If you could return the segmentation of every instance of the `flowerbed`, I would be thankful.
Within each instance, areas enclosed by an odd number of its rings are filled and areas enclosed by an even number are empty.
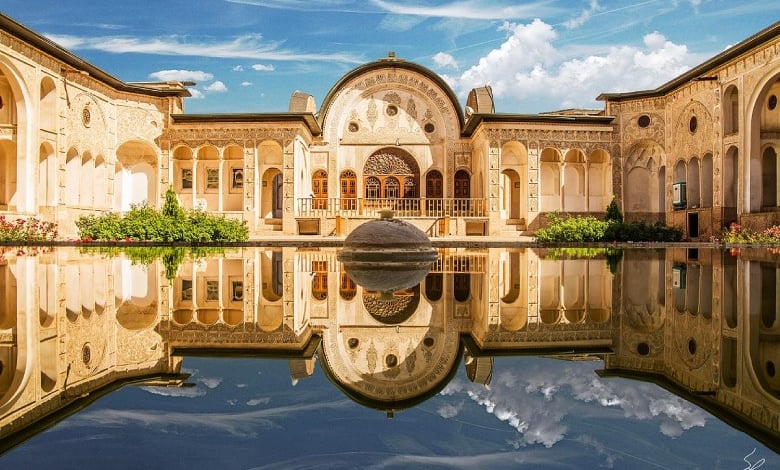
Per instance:
[[[732,223],[723,235],[723,242],[734,244],[780,244],[780,226],[775,225],[764,229],[760,231],[752,231],[744,227],[737,223]]]
[[[0,242],[29,242],[52,241],[58,236],[57,227],[55,223],[41,221],[36,218],[19,218],[11,220],[0,214]]]

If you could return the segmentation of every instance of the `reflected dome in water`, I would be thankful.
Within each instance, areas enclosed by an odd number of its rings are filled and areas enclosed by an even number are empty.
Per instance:
[[[338,256],[350,278],[365,289],[388,293],[411,288],[418,285],[429,271],[433,262],[437,259],[437,254],[426,234],[412,224],[392,217],[392,211],[382,211],[380,219],[372,220],[359,226],[345,239],[344,246]]]

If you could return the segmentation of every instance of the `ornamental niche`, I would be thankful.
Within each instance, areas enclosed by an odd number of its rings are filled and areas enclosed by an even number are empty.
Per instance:
[[[398,151],[393,149],[383,149],[371,155],[366,162],[364,168],[364,174],[369,175],[412,175],[419,174],[419,168],[417,164],[411,156],[405,152]]]

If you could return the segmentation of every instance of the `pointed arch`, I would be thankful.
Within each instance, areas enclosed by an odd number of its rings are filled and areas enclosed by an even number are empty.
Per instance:
[[[117,163],[114,176],[115,210],[126,211],[133,205],[146,203],[151,207],[155,208],[159,206],[158,183],[158,174],[159,162],[158,153],[153,145],[143,141],[128,141],[119,146],[117,150]]]
[[[79,186],[78,205],[85,208],[91,208],[94,203],[93,185],[95,181],[95,163],[90,152],[86,151],[81,156],[81,166],[79,170],[79,177],[82,182],[88,182],[91,184],[80,184]]]
[[[562,175],[561,189],[563,205],[563,210],[567,212],[582,212],[586,210],[586,186],[585,155],[583,151],[579,149],[570,149],[564,156],[564,161]]]
[[[743,212],[759,212],[771,207],[777,207],[777,178],[778,174],[776,152],[776,146],[771,152],[767,149],[776,142],[763,137],[780,131],[780,115],[777,102],[780,97],[780,68],[776,68],[760,82],[748,101],[746,122],[747,146],[742,153],[748,161],[742,166],[743,170],[744,191],[740,195],[743,199]]]
[[[611,167],[609,153],[603,149],[596,149],[588,156],[586,169],[587,181],[587,210],[599,212],[605,210],[612,198],[612,188]]]
[[[57,91],[55,82],[51,76],[45,76],[41,79],[40,86],[40,94],[39,121],[40,129],[49,132],[56,132],[57,124]]]
[[[696,208],[701,207],[701,166],[699,158],[695,157],[688,160],[686,178],[686,195],[688,207]]]
[[[540,212],[549,212],[561,210],[561,180],[560,167],[562,160],[559,150],[547,147],[542,150],[540,158]]]
[[[739,93],[738,88],[734,85],[729,85],[724,92],[722,101],[723,111],[723,119],[724,135],[729,135],[737,133],[739,130]]]
[[[66,205],[74,207],[78,205],[79,201],[80,170],[81,164],[81,158],[78,151],[74,148],[70,148],[66,155],[64,194],[64,201]]]
[[[626,157],[624,181],[624,212],[629,213],[659,213],[664,211],[664,205],[661,201],[664,190],[664,182],[660,177],[660,168],[665,160],[663,148],[653,141],[642,141],[631,147]]]
[[[389,199],[412,199],[418,197],[419,192],[420,171],[419,166],[413,156],[400,148],[387,147],[378,150],[370,155],[366,161],[363,168],[365,191],[365,198],[370,199],[382,198]]]
[[[56,180],[57,170],[56,159],[54,149],[51,143],[47,142],[43,142],[39,148],[38,177],[38,206],[41,207],[45,206],[50,207],[55,205],[56,195]]]
[[[736,210],[738,197],[737,193],[738,185],[737,181],[738,175],[738,165],[739,153],[737,147],[733,146],[726,151],[723,166],[723,204],[724,208],[734,209],[734,218],[736,218]]]

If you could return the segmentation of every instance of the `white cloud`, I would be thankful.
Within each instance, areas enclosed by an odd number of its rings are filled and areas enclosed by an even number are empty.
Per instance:
[[[266,397],[263,398],[253,399],[248,400],[246,404],[249,406],[255,406],[267,404],[270,402],[270,398]]]
[[[602,107],[594,100],[601,92],[616,92],[652,89],[686,71],[702,59],[688,52],[687,46],[673,43],[656,31],[645,36],[643,46],[615,46],[595,52],[582,54],[582,49],[557,49],[554,44],[557,34],[553,27],[538,19],[528,24],[504,23],[500,29],[508,33],[506,40],[457,77],[445,77],[462,96],[473,88],[491,84],[498,108],[510,100],[528,106],[554,102],[560,108],[587,107]],[[550,111],[550,108],[533,110],[510,110],[516,112]],[[574,50],[580,53],[578,57],[571,58]]]
[[[165,81],[191,81],[202,82],[212,80],[213,76],[212,74],[204,71],[182,70],[162,70],[149,74],[149,77],[156,80]]]
[[[244,69],[242,65],[237,65],[232,68],[232,70],[236,72],[242,72]]]
[[[597,0],[591,0],[588,9],[582,11],[582,13],[577,17],[569,20],[563,23],[564,26],[569,29],[574,29],[579,27],[586,23],[590,19],[594,13],[598,12],[601,8],[599,5]]]
[[[223,379],[222,378],[218,378],[202,377],[204,378],[199,378],[198,381],[199,382],[203,383],[207,388],[212,389],[213,389],[219,386]],[[215,82],[218,83],[222,83],[220,82]]]
[[[228,91],[228,90],[225,84],[221,81],[215,81],[204,88],[205,91],[210,92],[218,92],[216,93],[224,92]]]
[[[191,93],[191,98],[197,99],[201,99],[205,98],[205,95],[199,90],[194,88],[190,88],[187,90]]]
[[[152,394],[157,395],[173,397],[195,398],[204,396],[207,392],[205,390],[199,387],[157,387],[159,386],[152,387],[139,387],[145,391]]]
[[[83,37],[68,35],[44,34],[49,39],[68,49],[81,50],[97,50],[110,53],[132,53],[157,55],[244,59],[290,61],[314,61],[348,63],[364,63],[362,59],[350,53],[302,53],[281,48],[281,43],[277,41],[264,41],[260,34],[252,34],[240,36],[226,42],[197,42],[181,36],[172,36],[157,38],[140,38],[125,36]]]
[[[253,66],[252,64],[252,69],[256,71],[274,71],[275,69],[273,65],[271,64],[254,64]]]
[[[458,63],[452,55],[443,52],[439,52],[433,56],[433,60],[436,65],[442,68],[448,68],[458,69]]]
[[[403,32],[408,31],[417,26],[426,20],[426,18],[421,16],[400,15],[390,14],[385,16],[380,23],[379,27],[384,30],[396,32]]]
[[[322,403],[287,406],[264,409],[256,409],[246,412],[216,413],[194,413],[170,411],[125,410],[105,409],[82,413],[67,422],[66,426],[92,426],[96,425],[121,427],[131,425],[147,426],[173,433],[186,432],[185,428],[196,429],[208,429],[212,431],[230,435],[256,437],[260,431],[277,427],[277,422],[297,414],[330,409],[339,410],[353,405],[347,400]]]
[[[240,85],[244,87],[252,86],[253,84],[252,82],[248,81],[242,81]]]
[[[515,430],[518,434],[510,441],[514,446],[519,447],[535,444],[551,447],[566,437],[569,432],[569,421],[583,415],[616,417],[620,413],[626,418],[638,421],[647,421],[649,426],[657,425],[660,433],[670,437],[677,437],[686,430],[705,425],[706,415],[702,410],[650,384],[599,379],[588,364],[576,364],[559,369],[546,367],[540,363],[523,365],[522,372],[506,370],[494,375],[490,389],[462,380],[454,380],[440,393],[450,397],[447,405],[438,407],[437,413],[444,418],[455,417],[462,412],[464,404],[457,401],[459,397],[466,397]],[[575,435],[571,437],[594,447],[609,460],[613,459],[603,447],[592,438]]]
[[[463,403],[459,403],[457,404],[446,404],[441,406],[437,409],[437,413],[442,417],[446,419],[448,418],[452,418],[456,416],[460,413],[463,408]]]
[[[481,20],[514,19],[529,18],[550,15],[556,13],[557,9],[549,7],[549,2],[539,1],[510,6],[489,3],[484,1],[464,0],[433,6],[423,6],[416,3],[403,4],[390,2],[382,0],[368,0],[374,5],[389,13],[400,15],[446,18],[463,18]]]

